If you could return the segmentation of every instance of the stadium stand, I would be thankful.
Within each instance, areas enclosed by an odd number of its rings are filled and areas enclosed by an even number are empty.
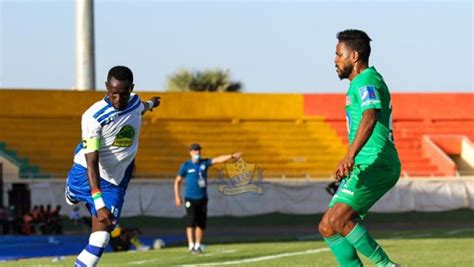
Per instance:
[[[345,147],[333,129],[319,116],[304,117],[302,113],[302,95],[254,95],[232,94],[180,94],[164,93],[162,107],[157,111],[144,118],[135,173],[137,177],[174,177],[181,163],[188,158],[187,146],[191,143],[200,143],[204,148],[205,156],[213,156],[239,150],[245,152],[244,159],[250,164],[256,163],[258,169],[263,169],[266,177],[328,177],[344,153]],[[0,115],[0,122],[4,130],[0,131],[0,140],[6,143],[7,148],[40,167],[40,172],[21,175],[25,177],[49,175],[63,179],[71,165],[73,152],[80,140],[80,115],[92,103],[103,97],[103,92],[92,93],[55,91],[1,91],[0,98],[11,104]],[[37,101],[25,110],[14,103],[21,103],[20,99],[32,94]],[[223,170],[224,166],[216,166],[210,174],[211,177],[218,177],[217,169]],[[145,100],[148,94],[141,94]]]
[[[181,163],[188,157],[187,150],[187,144],[194,142],[200,143],[203,147],[204,155],[217,155],[231,151],[245,151],[244,158],[249,163],[257,163],[259,168],[264,168],[266,177],[328,177],[344,151],[343,145],[331,127],[322,120],[318,118],[304,121],[288,120],[275,121],[271,120],[240,120],[242,121],[220,119],[206,120],[159,120],[155,123],[143,128],[141,139],[142,144],[137,158],[137,172],[148,176],[160,174],[175,174]],[[216,168],[212,169],[211,176],[217,176]],[[222,169],[224,166],[216,166]]]
[[[144,117],[135,173],[137,177],[173,177],[183,161],[188,158],[187,149],[190,143],[200,143],[204,148],[204,156],[213,156],[238,150],[245,151],[244,158],[250,164],[255,163],[264,170],[265,177],[328,177],[344,154],[347,141],[345,121],[343,115],[344,96],[340,94],[300,95],[185,93],[162,93],[162,105],[158,111]],[[43,91],[30,90],[1,90],[0,99],[4,105],[0,113],[0,150],[16,159],[21,166],[21,177],[53,177],[64,178],[71,165],[73,152],[80,139],[80,115],[92,103],[103,97],[104,92]],[[473,94],[393,94],[394,116],[394,135],[402,162],[403,174],[413,176],[435,176],[452,175],[460,170],[459,152],[448,149],[457,143],[440,144],[439,136],[464,136],[474,141]],[[442,148],[443,153],[450,156],[453,162],[445,162],[443,156],[435,157],[429,145]],[[217,178],[217,170],[225,167],[217,165],[209,175]],[[26,108],[22,103],[27,98],[36,100]],[[141,93],[142,99],[147,99],[151,93]]]
[[[401,159],[403,174],[413,176],[436,176],[455,175],[459,170],[459,166],[455,166],[454,173],[452,173],[441,166],[449,163],[436,160],[432,153],[427,152],[423,145],[423,137],[432,138],[449,135],[465,136],[472,141],[474,137],[474,101],[474,94],[465,93],[451,94],[439,94],[393,94],[392,101],[394,111],[393,118],[395,143]],[[305,95],[305,114],[310,115],[320,115],[326,118],[327,122],[332,125],[342,140],[347,144],[346,126],[341,107],[345,104],[343,95],[331,94],[325,95]],[[449,146],[441,147],[444,154],[452,158],[458,158],[457,153],[450,153]],[[435,143],[436,147],[440,145]]]
[[[80,118],[60,118],[53,117],[30,117],[0,118],[0,123],[3,129],[0,133],[0,140],[4,141],[8,150],[13,150],[17,155],[40,168],[27,168],[19,174],[24,177],[43,177],[60,175],[64,176],[70,166],[74,149],[80,141]]]

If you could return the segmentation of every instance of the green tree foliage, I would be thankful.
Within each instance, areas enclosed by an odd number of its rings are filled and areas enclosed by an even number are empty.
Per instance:
[[[186,69],[183,69],[173,74],[168,77],[168,86],[167,90],[173,92],[190,92],[188,91],[197,92],[238,92],[241,90],[242,86],[240,82],[231,81],[229,71],[225,71],[218,69],[212,69],[192,72]]]

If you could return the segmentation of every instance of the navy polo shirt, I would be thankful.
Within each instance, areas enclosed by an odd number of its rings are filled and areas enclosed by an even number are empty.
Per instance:
[[[212,165],[212,159],[200,159],[198,163],[194,163],[190,160],[183,163],[180,168],[178,175],[186,179],[185,198],[195,200],[206,199],[208,198],[207,193],[207,172],[208,168]],[[198,180],[201,175],[206,182],[206,186],[202,189],[198,184]]]

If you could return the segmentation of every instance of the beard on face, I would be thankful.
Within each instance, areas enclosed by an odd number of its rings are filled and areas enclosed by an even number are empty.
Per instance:
[[[342,68],[342,69],[336,66],[337,69],[339,70],[338,75],[341,80],[344,79],[348,78],[351,73],[352,73],[353,69],[353,65],[347,65]]]

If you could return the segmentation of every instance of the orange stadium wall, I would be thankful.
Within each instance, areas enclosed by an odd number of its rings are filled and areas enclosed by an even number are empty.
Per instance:
[[[294,119],[303,117],[303,96],[299,94],[251,94],[229,93],[193,93],[137,92],[145,100],[154,95],[161,96],[162,102],[159,112],[154,112],[147,116],[154,118],[191,119],[196,118],[227,118],[250,119],[257,118],[262,119]],[[70,117],[80,116],[84,110],[104,96],[105,92],[90,92],[43,90],[0,90],[0,101],[1,105],[0,116],[7,117],[49,117],[53,116]]]
[[[424,93],[420,94],[410,93],[392,93],[393,118],[394,122],[413,122],[419,125],[420,129],[417,131],[429,133],[435,131],[432,123],[439,121],[456,122],[460,124],[466,123],[464,127],[471,127],[474,116],[474,93]],[[456,172],[456,165],[446,154],[460,154],[462,135],[457,138],[450,138],[428,135],[422,140],[412,140],[408,143],[404,144],[414,147],[420,146],[421,141],[422,154],[420,156],[429,160],[432,166],[436,166],[438,174],[447,175],[454,175]],[[341,138],[345,139],[345,131],[342,127],[345,120],[345,94],[305,94],[303,102],[304,115],[309,116],[319,115],[323,117],[336,128],[340,128],[338,131]],[[404,154],[408,155],[405,148]]]
[[[474,93],[392,93],[393,116],[394,120],[439,119],[474,119]],[[304,114],[308,116],[315,115],[321,115],[330,120],[343,120],[345,117],[344,107],[345,103],[345,94],[304,94]]]

